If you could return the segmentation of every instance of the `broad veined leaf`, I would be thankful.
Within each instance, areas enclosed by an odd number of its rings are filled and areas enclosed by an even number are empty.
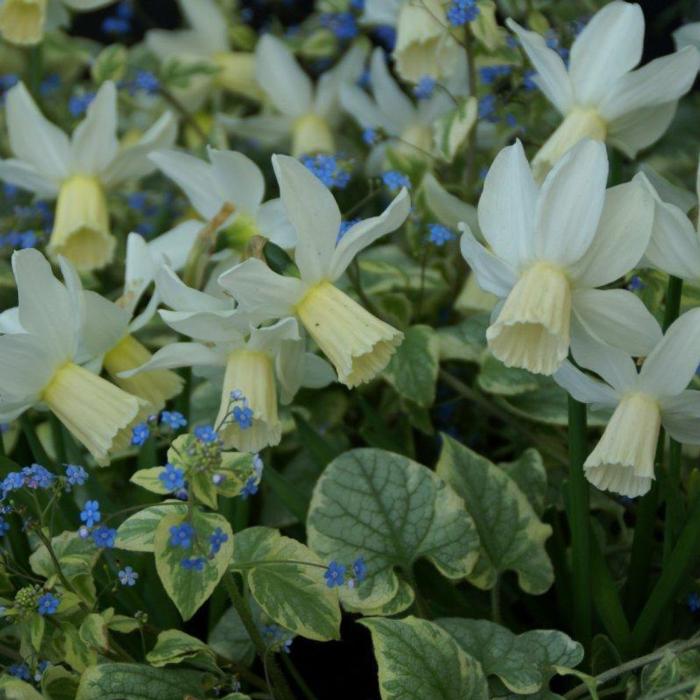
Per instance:
[[[476,97],[459,98],[456,107],[445,114],[433,123],[433,133],[435,145],[442,159],[451,164],[457,153],[462,147],[470,132],[475,126],[477,120],[478,104]]]
[[[106,621],[103,616],[97,613],[90,613],[85,617],[80,626],[79,630],[79,634],[81,641],[90,648],[101,652],[105,652],[109,650],[109,644],[108,627]]]
[[[152,468],[141,469],[137,471],[131,476],[130,481],[135,484],[151,492],[162,495],[170,494],[171,490],[166,487],[164,482],[160,479],[160,475],[165,471],[164,467],[150,467]]]
[[[117,530],[115,545],[118,548],[131,551],[152,552],[156,529],[163,518],[169,515],[184,515],[187,511],[187,505],[179,501],[172,500],[158,505],[147,507],[131,516],[122,523]]]
[[[308,547],[293,539],[281,536],[277,530],[264,527],[252,527],[244,530],[236,535],[236,551],[230,568],[241,573],[245,578],[252,595],[262,610],[278,624],[296,634],[312,639],[323,641],[340,638],[339,628],[341,616],[337,592],[327,587],[324,578],[324,563]]]
[[[185,620],[189,619],[210,596],[226,570],[233,554],[233,536],[230,525],[221,515],[193,510],[192,522],[196,535],[190,548],[186,549],[172,545],[170,528],[181,524],[186,520],[183,515],[172,514],[164,517],[157,527],[154,540],[154,550],[157,573],[166,591]],[[208,555],[210,546],[209,538],[218,527],[228,537],[221,545],[220,550],[210,559]],[[202,558],[202,570],[183,567],[183,559]]]
[[[92,569],[99,556],[99,551],[91,539],[82,538],[75,532],[66,531],[51,539],[52,548],[61,565],[62,572],[69,580],[75,577],[89,573]],[[56,574],[55,565],[45,546],[41,544],[29,559],[32,570],[39,575],[48,578]]]
[[[435,398],[435,389],[439,365],[439,340],[435,332],[431,327],[423,325],[416,325],[406,330],[404,339],[384,371],[384,376],[392,385],[401,396],[423,407],[431,406]]]
[[[516,635],[506,628],[487,620],[456,618],[447,618],[435,621],[456,640],[461,648],[480,663],[484,673],[488,676],[497,676],[509,690],[517,694],[532,694],[546,687],[550,679],[555,673],[554,666],[562,666],[573,668],[581,662],[584,654],[582,646],[562,632],[555,630],[535,630]]]
[[[151,666],[160,667],[170,664],[177,664],[187,659],[204,654],[214,658],[214,654],[205,643],[197,638],[175,629],[159,633],[155,646],[145,657]]]
[[[536,513],[541,516],[544,512],[547,483],[546,470],[540,453],[535,448],[528,448],[514,462],[502,463],[498,464],[519,487],[526,496]]]
[[[514,396],[537,390],[543,382],[540,377],[523,369],[508,367],[488,352],[484,358],[477,380],[478,385],[483,391],[493,394],[505,396]]]
[[[545,541],[551,534],[551,527],[541,522],[525,495],[505,471],[448,436],[443,434],[443,447],[436,471],[464,500],[467,509],[476,524],[481,542],[481,556],[469,579],[477,586],[488,589],[492,587],[501,573],[510,570],[517,572],[519,584],[524,591],[534,594],[544,593],[553,583],[553,569],[545,548]]]
[[[157,669],[143,664],[123,663],[106,663],[90,667],[83,672],[75,700],[153,700],[181,700],[189,694],[200,698],[204,692],[206,675],[200,672],[175,669]]]
[[[54,665],[47,668],[44,672],[41,678],[41,689],[46,700],[74,700],[79,684],[79,676],[67,670],[62,666]]]
[[[255,648],[235,608],[230,607],[221,617],[213,628],[208,638],[208,646],[222,657],[247,666],[251,664],[255,656]]]
[[[8,676],[0,678],[0,687],[1,697],[10,700],[43,700],[42,695],[35,690],[30,684],[18,679]]]
[[[476,314],[453,326],[442,327],[437,331],[440,342],[440,357],[441,361],[454,360],[460,360],[470,362],[480,362],[486,351],[486,330],[489,324],[489,314]]]
[[[381,700],[479,700],[488,700],[486,679],[477,661],[459,647],[453,638],[435,623],[413,617],[398,620],[381,618],[364,619],[359,622],[370,630],[379,670]]]
[[[417,559],[426,558],[445,576],[451,579],[460,579],[470,574],[478,557],[479,544],[475,526],[458,495],[429,469],[405,457],[379,449],[364,448],[346,452],[331,463],[316,484],[307,521],[308,542],[324,561],[336,560],[346,565],[363,556],[367,567],[367,579],[354,588],[344,587],[340,590],[341,601],[350,609],[377,614],[386,607],[393,614],[409,606],[413,599],[412,590],[404,583],[412,578],[412,568]],[[393,604],[399,595],[401,606]]]

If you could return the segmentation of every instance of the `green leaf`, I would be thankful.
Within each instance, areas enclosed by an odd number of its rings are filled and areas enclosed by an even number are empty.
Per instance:
[[[488,696],[486,679],[477,661],[463,651],[447,633],[434,623],[412,617],[399,620],[377,618],[365,619],[358,621],[370,630],[379,669],[380,692],[382,700],[477,700],[487,700]]]
[[[540,453],[535,448],[528,448],[514,462],[501,463],[497,465],[517,484],[521,491],[525,494],[536,513],[540,516],[544,513],[547,484],[546,470]]]
[[[661,660],[648,664],[642,669],[641,678],[641,689],[645,695],[653,695],[669,689],[682,683],[695,681],[700,684],[700,650],[692,649],[677,653],[670,647]],[[684,697],[691,697],[691,687],[685,691],[669,695],[668,697],[677,700]]]
[[[404,339],[384,371],[383,375],[402,397],[414,402],[420,406],[431,406],[435,399],[435,390],[439,365],[439,340],[435,332],[431,327],[423,325],[416,325],[406,330]]]
[[[504,396],[514,396],[537,390],[543,382],[539,377],[523,369],[507,367],[491,354],[486,354],[477,379],[478,386],[487,393]]]
[[[146,655],[146,659],[153,667],[160,667],[170,664],[177,664],[187,659],[203,654],[209,655],[214,660],[214,654],[204,642],[183,632],[173,629],[159,633],[155,647]]]
[[[187,506],[180,501],[167,501],[162,504],[147,507],[131,516],[118,527],[115,543],[116,547],[125,550],[143,552],[152,552],[156,528],[163,518],[169,515],[184,515],[187,511]]]
[[[170,528],[185,521],[185,516],[174,514],[165,516],[157,527],[154,542],[154,550],[157,572],[166,591],[178,609],[184,620],[190,619],[212,593],[226,570],[233,554],[233,536],[230,525],[221,515],[194,510],[191,521],[197,535],[190,550],[170,545]],[[209,537],[216,528],[220,528],[229,538],[213,558],[208,559]],[[192,556],[204,558],[204,569],[200,571],[182,568],[181,560]]]
[[[17,679],[7,676],[5,677],[0,677],[0,687],[1,697],[7,700],[44,700],[41,695],[29,684]]]
[[[334,559],[346,565],[363,556],[368,570],[367,579],[352,589],[344,586],[340,591],[341,600],[350,609],[377,614],[387,605],[393,614],[409,606],[413,597],[411,589],[402,585],[397,570],[403,575],[404,581],[411,581],[413,564],[419,559],[427,557],[446,578],[459,579],[470,574],[478,557],[479,544],[475,526],[456,493],[429,469],[405,457],[377,449],[366,448],[347,451],[329,465],[315,487],[307,521],[308,543],[326,563]],[[400,594],[401,606],[392,603]]]
[[[200,698],[204,693],[204,680],[206,676],[200,672],[175,669],[157,669],[142,664],[124,663],[107,663],[89,667],[83,674],[75,700],[153,700],[182,700],[189,694]]]
[[[456,155],[462,148],[470,132],[475,126],[477,119],[478,105],[476,97],[458,98],[457,106],[436,120],[433,126],[433,132],[435,145],[442,159],[450,164]]]
[[[208,644],[217,654],[235,662],[248,666],[252,663],[255,657],[255,648],[235,608],[230,607],[221,617],[215,625],[208,638]]]
[[[337,592],[327,587],[323,576],[324,564],[308,547],[293,539],[281,536],[278,531],[263,527],[252,527],[244,530],[236,535],[236,548],[231,568],[242,573],[253,597],[267,615],[284,628],[309,639],[324,641],[341,638],[339,630],[341,617]]]
[[[109,641],[107,623],[100,614],[92,613],[86,616],[80,626],[79,633],[80,639],[89,647],[101,652],[106,652],[109,648]]]
[[[152,467],[136,471],[131,477],[129,481],[147,490],[160,495],[170,494],[171,492],[159,477],[165,471],[164,467]]]
[[[41,679],[41,689],[46,700],[74,700],[79,684],[79,676],[67,670],[62,666],[52,665],[47,668],[44,672]]]
[[[122,79],[126,72],[128,61],[128,52],[125,46],[118,44],[111,44],[105,48],[97,55],[91,68],[91,76],[96,85],[100,85],[107,80],[118,81]]]
[[[62,571],[68,580],[78,576],[90,573],[99,556],[99,551],[91,539],[83,539],[75,532],[66,531],[51,539],[52,548],[61,566]],[[57,574],[56,569],[49,553],[45,546],[41,544],[29,559],[32,570],[39,575],[48,578]]]
[[[464,500],[467,510],[476,524],[481,542],[481,554],[470,580],[480,588],[491,589],[502,572],[510,570],[517,572],[520,587],[528,593],[537,594],[545,592],[553,583],[553,569],[545,548],[545,541],[551,534],[551,527],[541,522],[526,497],[514,481],[503,470],[448,436],[443,434],[443,447],[437,467],[437,474],[447,481]]]
[[[489,315],[481,313],[472,316],[456,325],[441,328],[437,331],[440,342],[440,357],[441,361],[456,360],[471,362],[480,362],[486,350],[486,330],[489,324]]]
[[[535,630],[516,635],[506,628],[487,620],[455,618],[446,618],[435,621],[453,637],[461,648],[479,662],[486,676],[497,676],[509,690],[519,695],[534,693],[546,687],[554,673],[553,666],[575,667],[583,660],[583,647],[562,632],[554,630]]]

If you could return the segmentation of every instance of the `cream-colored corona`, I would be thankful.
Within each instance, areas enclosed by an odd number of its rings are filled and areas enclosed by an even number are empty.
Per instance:
[[[261,100],[263,95],[255,77],[255,53],[226,51],[213,54],[213,63],[220,69],[215,78],[216,83],[225,89],[253,100]]]
[[[333,134],[327,122],[321,116],[311,113],[297,119],[294,123],[292,131],[292,154],[296,157],[306,154],[323,153],[333,153],[335,149]]]
[[[46,13],[47,0],[6,0],[0,7],[0,33],[5,40],[20,45],[31,45],[39,43],[43,36]]]

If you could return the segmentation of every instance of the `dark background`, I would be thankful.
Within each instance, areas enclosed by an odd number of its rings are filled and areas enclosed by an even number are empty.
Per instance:
[[[352,617],[346,615],[342,628],[342,641],[320,644],[297,638],[292,645],[291,659],[308,683],[319,700],[352,698],[352,700],[379,700],[375,667],[368,631],[353,622]],[[150,0],[139,3],[132,25],[132,31],[128,36],[115,38],[102,32],[102,20],[114,13],[114,6],[92,13],[74,16],[72,33],[107,43],[115,41],[127,44],[138,43],[147,29],[158,27],[169,29],[181,26],[179,11],[175,0]],[[663,0],[648,0],[640,3],[647,19],[645,41],[644,62],[674,50],[671,32],[684,23],[683,17],[700,20],[700,2],[670,2]],[[241,4],[252,12],[250,23],[255,29],[263,26],[274,17],[285,26],[291,26],[303,20],[313,9],[313,0],[280,0],[274,1],[250,0]],[[546,627],[544,620],[533,620],[533,626]],[[202,623],[196,617],[193,621],[195,627]],[[527,619],[527,610],[521,610],[522,617]],[[204,628],[193,632],[206,633]]]

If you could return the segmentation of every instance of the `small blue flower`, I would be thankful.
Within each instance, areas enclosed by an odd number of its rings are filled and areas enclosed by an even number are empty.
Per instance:
[[[152,72],[144,70],[139,70],[129,85],[129,90],[131,94],[133,94],[140,91],[150,95],[153,95],[158,93],[160,89],[160,81]]]
[[[31,681],[31,674],[29,668],[26,663],[15,663],[7,668],[7,673],[14,677],[18,678],[25,681]]]
[[[263,627],[262,631],[263,639],[267,642],[268,646],[276,650],[280,650],[289,653],[293,639],[286,630],[275,624],[271,624]]]
[[[402,187],[409,188],[411,187],[410,179],[404,174],[398,171],[393,170],[384,172],[381,177],[384,184],[391,192],[398,192]]]
[[[315,156],[305,156],[301,158],[302,164],[309,170],[328,188],[333,188],[344,189],[348,184],[351,178],[351,174],[343,164],[339,162],[335,155],[320,154]]]
[[[169,411],[165,410],[161,412],[160,420],[161,424],[164,424],[173,430],[176,430],[187,426],[187,421],[182,413],[175,411]]]
[[[221,528],[217,527],[211,535],[209,539],[211,547],[210,554],[212,556],[217,554],[220,550],[222,545],[227,542],[229,538],[227,534],[223,532]]]
[[[0,517],[0,536],[3,536],[8,533],[11,528],[9,523],[1,516]]]
[[[127,0],[123,0],[118,3],[115,9],[116,11],[116,15],[122,19],[128,20],[133,17],[133,8],[131,3]]]
[[[244,500],[257,493],[259,488],[258,480],[254,476],[250,476],[246,483],[241,491],[240,496]]]
[[[359,30],[355,16],[349,12],[338,12],[336,13],[324,13],[320,15],[320,22],[322,26],[330,30],[339,40],[349,40],[354,38],[359,34]]]
[[[431,76],[426,75],[421,77],[416,85],[413,89],[413,93],[416,98],[421,100],[430,98],[435,90],[436,84],[436,80]]]
[[[58,597],[50,593],[45,593],[37,600],[37,610],[40,615],[51,615],[55,613],[59,607],[60,601]]]
[[[143,422],[136,425],[132,430],[131,445],[136,446],[142,446],[146,442],[150,435],[150,429],[147,423]]]
[[[8,183],[3,183],[3,194],[6,199],[14,199],[18,194],[20,190],[18,186]]]
[[[136,583],[139,575],[131,566],[127,566],[118,572],[118,576],[120,583],[124,586],[133,587]]]
[[[101,548],[113,548],[117,534],[116,529],[102,526],[92,531],[92,538],[95,545]]]
[[[125,35],[130,31],[131,26],[129,21],[120,17],[106,17],[102,23],[102,31],[106,34],[116,36]]]
[[[497,121],[494,115],[496,104],[496,97],[492,94],[487,94],[480,99],[478,105],[478,115],[479,119],[486,119],[489,121]]]
[[[253,411],[249,406],[245,405],[243,406],[235,406],[231,413],[234,421],[238,424],[241,429],[248,429],[253,425],[254,415]]]
[[[646,285],[638,275],[634,275],[630,280],[627,287],[630,291],[639,291],[645,288]]]
[[[22,488],[24,485],[24,478],[21,472],[9,472],[0,484],[0,488],[2,491],[2,497],[3,499],[12,491]]]
[[[696,613],[700,611],[700,596],[697,592],[693,592],[688,595],[687,600],[687,607],[691,613]]]
[[[171,492],[176,491],[184,487],[185,483],[185,476],[183,470],[169,463],[167,463],[158,477],[166,489]]]
[[[92,92],[79,95],[73,95],[69,98],[68,107],[70,114],[75,118],[79,117],[84,114],[94,98],[96,93]]]
[[[66,465],[66,477],[69,484],[75,486],[79,485],[80,486],[84,485],[88,477],[88,473],[82,466],[74,465]]]
[[[512,67],[508,65],[493,65],[489,66],[485,66],[479,69],[479,76],[482,83],[486,85],[491,85],[500,78],[510,75],[512,71]]]
[[[328,566],[324,574],[324,577],[326,581],[326,585],[330,588],[337,586],[341,586],[344,584],[345,578],[346,567],[333,559]]]
[[[479,8],[475,0],[453,0],[447,12],[447,19],[452,26],[458,27],[466,24],[476,19],[480,12]]]
[[[22,474],[24,478],[24,482],[27,487],[33,489],[46,489],[51,487],[55,479],[54,475],[41,465],[35,463],[28,467],[24,467],[22,470]]]
[[[529,69],[524,72],[523,77],[523,86],[526,91],[532,91],[536,90],[538,86],[535,80],[536,75],[536,71]]]
[[[188,557],[182,559],[180,563],[182,568],[187,570],[191,570],[195,571],[200,572],[204,570],[205,563],[205,559],[202,557]]]
[[[362,134],[362,138],[364,142],[368,145],[374,145],[379,142],[379,135],[376,129],[368,127],[363,130]]]
[[[339,230],[336,241],[336,245],[340,242],[347,232],[356,224],[361,220],[359,219],[351,219],[349,220],[344,220],[340,222]]]
[[[390,25],[378,25],[374,30],[374,36],[377,42],[390,52],[394,50],[396,43],[396,36],[397,38],[396,29]]]
[[[428,225],[429,233],[429,240],[437,246],[442,246],[449,241],[455,239],[456,234],[448,227],[438,223],[432,223]]]
[[[365,580],[367,575],[367,567],[363,557],[359,557],[352,563],[352,568],[355,580],[359,583]]]
[[[194,536],[194,528],[188,523],[183,523],[179,525],[170,526],[170,545],[176,547],[180,547],[184,549],[189,549],[192,545],[192,539]]]
[[[52,73],[42,80],[39,87],[39,94],[44,97],[51,95],[59,89],[61,84],[61,79],[60,75],[56,73]]]
[[[80,519],[87,527],[91,527],[96,523],[100,522],[101,518],[100,506],[98,500],[87,500],[80,514]]]
[[[7,91],[19,82],[19,76],[16,74],[2,74],[0,77],[0,90]]]
[[[209,443],[217,442],[219,440],[219,436],[212,426],[208,425],[199,426],[194,429],[194,435],[200,442]]]

